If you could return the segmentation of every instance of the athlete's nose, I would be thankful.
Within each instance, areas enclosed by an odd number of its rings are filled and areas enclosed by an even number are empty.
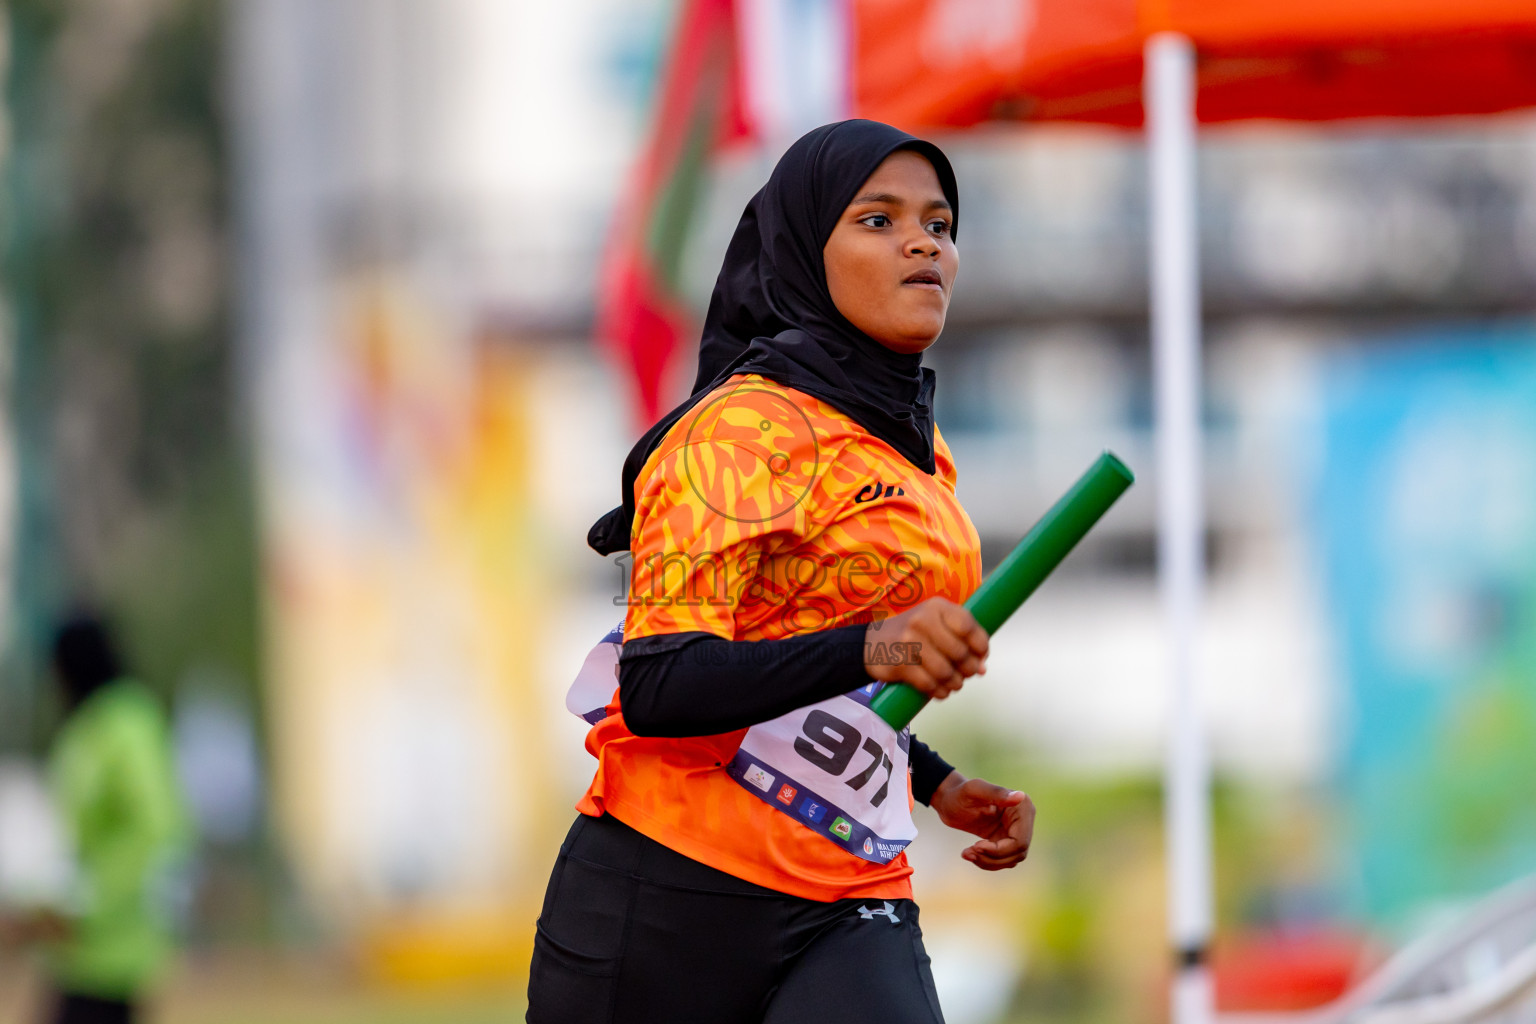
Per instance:
[[[937,240],[932,237],[924,227],[918,226],[913,230],[910,225],[906,225],[913,231],[906,242],[905,251],[912,256],[926,256],[935,257],[939,254],[940,250]]]

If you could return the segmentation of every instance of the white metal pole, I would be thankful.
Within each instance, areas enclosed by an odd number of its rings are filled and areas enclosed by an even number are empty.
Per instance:
[[[1209,1024],[1214,1013],[1207,954],[1212,926],[1212,888],[1208,758],[1198,691],[1197,653],[1204,573],[1200,406],[1200,308],[1197,249],[1195,78],[1194,48],[1187,36],[1162,32],[1146,42],[1144,92],[1148,127],[1151,210],[1151,301],[1158,486],[1158,556],[1160,588],[1168,638],[1171,696],[1165,791],[1170,936],[1177,962],[1172,997],[1173,1024]]]

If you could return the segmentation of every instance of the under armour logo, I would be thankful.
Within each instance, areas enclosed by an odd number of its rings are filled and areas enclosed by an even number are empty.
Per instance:
[[[897,924],[901,921],[894,912],[896,907],[889,901],[883,901],[883,907],[874,909],[864,906],[859,908],[859,914],[863,920],[872,920],[878,916],[888,917],[892,924]]]

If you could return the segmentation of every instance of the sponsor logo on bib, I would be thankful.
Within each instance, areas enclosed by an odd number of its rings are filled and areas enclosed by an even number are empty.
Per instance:
[[[829,828],[831,833],[841,839],[846,840],[850,839],[852,835],[852,825],[845,818],[838,816]]]
[[[797,794],[797,790],[792,786],[785,784],[779,791],[776,798],[782,803],[786,805],[792,804],[794,799]]]
[[[743,779],[764,793],[769,791],[774,781],[774,776],[754,764],[743,775]]]

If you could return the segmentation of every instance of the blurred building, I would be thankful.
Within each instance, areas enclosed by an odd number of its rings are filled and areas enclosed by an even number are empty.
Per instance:
[[[375,967],[396,977],[514,974],[525,964],[542,883],[572,802],[550,779],[550,763],[565,756],[548,725],[561,711],[561,694],[544,684],[562,670],[560,617],[576,495],[588,496],[596,482],[574,468],[620,444],[612,383],[592,374],[579,338],[595,249],[640,123],[636,112],[660,12],[602,1],[543,7],[463,0],[445,3],[252,1],[236,4],[232,21],[245,293],[244,359],[256,416],[270,666],[268,689],[277,825],[306,892],[329,922],[361,937]]]
[[[583,654],[615,620],[621,572],[584,551],[585,526],[610,505],[629,430],[623,387],[586,342],[603,234],[641,134],[666,5],[590,0],[544,7],[476,0],[243,0],[233,19],[243,243],[244,353],[259,423],[273,738],[281,827],[308,884],[333,914],[395,939],[400,921],[474,935],[487,910],[518,934],[590,763],[559,696]],[[1207,320],[1208,702],[1218,767],[1260,785],[1323,790],[1351,779],[1371,692],[1349,642],[1368,599],[1337,581],[1337,522],[1342,380],[1426,344],[1528,348],[1536,274],[1536,122],[1513,117],[1416,129],[1247,127],[1209,133],[1200,164]],[[1161,758],[1164,697],[1155,588],[1144,176],[1140,139],[1114,132],[996,128],[940,141],[955,154],[962,187],[962,273],[949,330],[931,358],[940,371],[939,418],[959,458],[962,494],[994,563],[1100,448],[1115,447],[1144,481],[1000,639],[989,677],[925,719],[924,734],[960,750],[984,742],[1089,778],[1152,773]],[[684,267],[699,310],[736,217],[778,152],[736,152],[719,166]],[[1405,331],[1427,321],[1464,325],[1440,343]],[[1523,865],[1523,838],[1487,879]]]

